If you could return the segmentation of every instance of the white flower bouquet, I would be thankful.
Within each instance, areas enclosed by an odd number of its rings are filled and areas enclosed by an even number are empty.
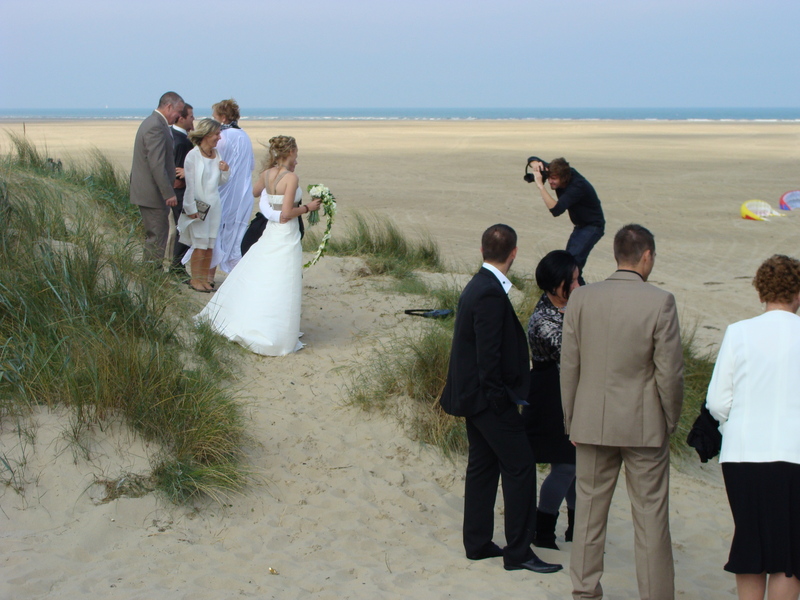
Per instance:
[[[303,268],[307,268],[315,264],[326,253],[331,234],[331,230],[334,220],[337,205],[335,201],[335,197],[326,186],[319,184],[311,184],[307,189],[312,199],[320,198],[321,202],[321,210],[312,212],[308,215],[308,223],[310,228],[320,222],[320,212],[327,216],[327,225],[316,253],[312,260],[305,264]]]

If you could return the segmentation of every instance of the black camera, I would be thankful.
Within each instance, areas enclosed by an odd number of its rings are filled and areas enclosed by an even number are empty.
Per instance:
[[[536,161],[541,162],[543,166],[541,171],[542,175],[542,182],[546,181],[549,175],[549,163],[540,158],[536,156],[532,156],[528,158],[526,165],[524,179],[526,182],[531,183],[535,181],[534,173],[530,172],[531,163]]]

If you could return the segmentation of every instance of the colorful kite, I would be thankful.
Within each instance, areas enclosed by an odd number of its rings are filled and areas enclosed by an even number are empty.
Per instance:
[[[772,208],[767,202],[760,200],[749,200],[741,205],[740,212],[742,218],[745,219],[760,221],[767,221],[768,217],[777,216],[783,216]]]
[[[800,190],[795,190],[793,191],[789,191],[782,195],[779,202],[779,207],[783,210],[790,210],[800,208]]]

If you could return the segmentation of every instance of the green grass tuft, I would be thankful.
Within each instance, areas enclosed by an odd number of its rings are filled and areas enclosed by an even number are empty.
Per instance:
[[[129,240],[139,215],[128,210],[127,185],[107,160],[97,152],[88,166],[52,171],[41,153],[24,140],[11,138],[17,153],[0,161],[0,209],[6,214],[0,233],[0,375],[0,422],[26,414],[35,405],[66,406],[72,410],[70,425],[74,442],[80,445],[91,424],[120,417],[147,440],[157,442],[164,451],[153,471],[160,475],[166,465],[181,464],[180,472],[191,476],[175,479],[155,478],[170,498],[183,500],[202,492],[216,497],[241,488],[249,478],[242,463],[242,448],[246,441],[242,407],[233,400],[234,389],[223,384],[235,374],[230,345],[203,326],[194,328],[174,281],[133,258],[137,254]]]
[[[365,217],[360,214],[356,214],[352,223],[342,234],[335,229],[329,244],[328,254],[339,256],[356,256],[364,258],[372,274],[379,275],[385,274],[400,278],[408,277],[415,270],[441,272],[444,268],[437,243],[428,235],[424,235],[413,241],[409,240],[391,220]],[[314,251],[320,243],[320,234],[314,229],[309,228],[303,240],[303,248],[307,251]]]
[[[463,419],[458,419],[444,413],[438,403],[446,378],[452,338],[452,320],[427,320],[420,323],[419,329],[410,329],[396,333],[388,340],[378,345],[368,360],[361,360],[350,368],[350,382],[348,389],[350,402],[367,410],[385,410],[394,406],[393,401],[400,396],[408,398],[412,401],[410,413],[402,417],[411,430],[412,435],[421,441],[435,445],[447,453],[465,451],[466,439]]]
[[[695,332],[693,327],[682,333],[682,340],[684,363],[684,402],[678,425],[670,440],[671,450],[680,454],[693,453],[694,449],[687,445],[686,440],[692,426],[705,402],[709,383],[713,372],[715,361],[710,352],[700,353],[695,349]]]

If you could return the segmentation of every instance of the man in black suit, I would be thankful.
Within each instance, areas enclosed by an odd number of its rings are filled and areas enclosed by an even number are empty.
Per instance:
[[[469,447],[468,465],[466,474],[463,537],[467,558],[474,560],[503,556],[505,570],[527,569],[541,574],[561,570],[561,565],[547,563],[538,558],[530,547],[535,527],[536,493],[536,466],[518,407],[527,399],[530,367],[527,339],[507,295],[512,285],[506,276],[517,254],[517,235],[510,226],[499,224],[488,228],[482,236],[481,247],[484,264],[462,292],[458,305],[447,381],[440,400],[442,407],[448,414],[465,417]],[[504,497],[506,547],[502,549],[493,542],[494,512],[498,481],[501,476]]]
[[[177,175],[173,184],[177,199],[177,205],[172,207],[172,213],[176,226],[182,210],[186,184],[183,172],[185,157],[194,146],[187,136],[193,129],[193,107],[186,102],[177,122],[172,127],[172,132],[174,147],[174,157]],[[188,275],[181,261],[189,247],[179,242],[177,230],[175,236],[171,270],[181,275]]]

